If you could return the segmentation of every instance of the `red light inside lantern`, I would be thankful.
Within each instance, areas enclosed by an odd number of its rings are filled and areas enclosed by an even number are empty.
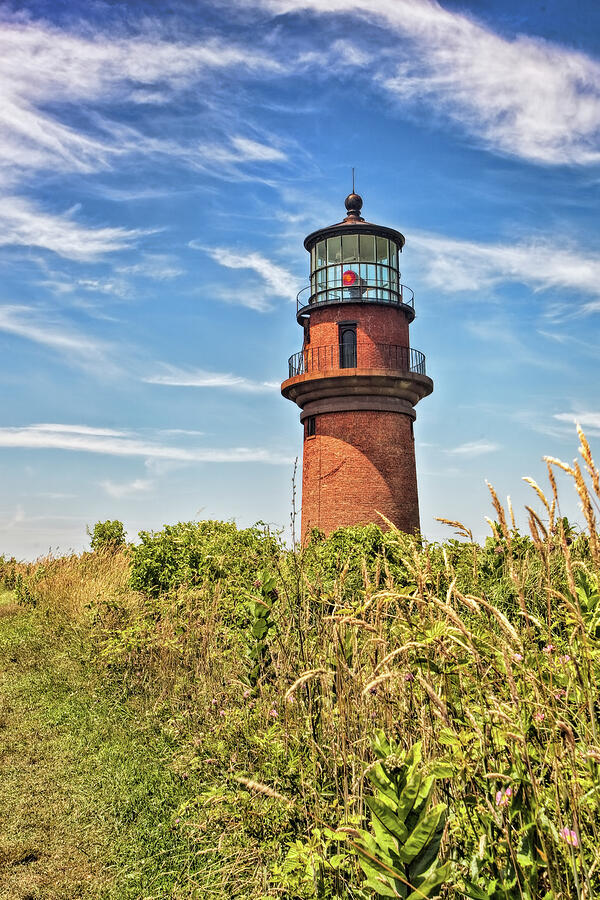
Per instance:
[[[342,280],[344,286],[351,286],[356,284],[358,279],[356,272],[351,270],[347,270],[343,273]]]

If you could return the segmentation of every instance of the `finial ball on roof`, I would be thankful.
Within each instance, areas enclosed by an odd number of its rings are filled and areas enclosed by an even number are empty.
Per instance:
[[[347,210],[350,215],[360,216],[361,208],[362,210],[363,201],[361,196],[355,193],[350,193],[347,197],[345,201],[345,205]]]

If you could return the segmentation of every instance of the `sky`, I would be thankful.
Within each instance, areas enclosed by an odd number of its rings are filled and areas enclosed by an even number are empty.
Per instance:
[[[511,498],[520,523],[525,502],[540,508],[523,475],[544,483],[544,454],[571,461],[577,452],[576,421],[600,455],[598,352],[600,304],[600,4],[578,0],[472,0],[466,3],[419,0],[245,0],[174,2],[88,0],[8,2],[0,5],[0,553],[25,558],[87,547],[86,527],[106,518],[123,520],[130,538],[168,523],[205,518],[233,520],[245,527],[259,520],[289,533],[294,462],[303,450],[298,408],[279,395],[289,356],[302,347],[295,317],[295,293],[308,282],[309,260],[301,242],[307,233],[341,220],[354,166],[365,219],[403,231],[402,280],[415,291],[416,315],[410,343],[425,353],[435,392],[418,405],[415,431],[422,531],[431,540],[452,535],[436,516],[462,520],[482,539],[492,512],[485,479]],[[561,482],[561,512],[582,523],[572,486]]]

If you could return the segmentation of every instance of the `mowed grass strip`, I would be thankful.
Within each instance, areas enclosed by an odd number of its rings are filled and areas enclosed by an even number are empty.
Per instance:
[[[174,772],[172,743],[154,715],[118,698],[118,692],[85,659],[87,649],[66,633],[60,637],[41,612],[16,606],[10,593],[0,597],[0,900],[72,900],[76,898],[134,898],[138,900],[229,896],[226,873],[236,861],[201,819],[201,805],[196,829],[183,828],[176,813],[207,788]]]

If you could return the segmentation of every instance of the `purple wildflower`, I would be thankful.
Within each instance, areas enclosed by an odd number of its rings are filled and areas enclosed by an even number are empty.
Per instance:
[[[577,833],[573,830],[568,828],[568,826],[564,826],[559,833],[562,838],[570,845],[575,848],[578,847],[579,843]]]
[[[509,785],[506,789],[500,790],[496,793],[496,805],[500,807],[506,807],[509,805],[512,794],[512,789]]]

